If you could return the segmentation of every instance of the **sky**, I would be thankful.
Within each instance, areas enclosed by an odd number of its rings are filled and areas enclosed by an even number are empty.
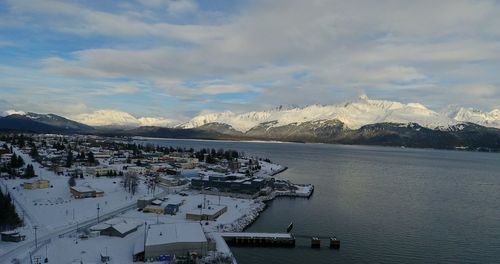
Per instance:
[[[500,2],[475,0],[417,1],[254,0],[250,1],[232,0],[134,0],[130,1],[72,0],[0,0],[0,112],[12,109],[42,113],[54,113],[69,117],[104,109],[124,111],[138,117],[165,117],[183,121],[200,113],[228,110],[238,112],[273,108],[280,105],[336,104],[365,93],[372,98],[421,103],[434,109],[457,105],[489,111],[500,106]]]

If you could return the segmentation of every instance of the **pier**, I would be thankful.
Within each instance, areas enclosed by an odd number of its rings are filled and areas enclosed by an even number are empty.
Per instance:
[[[295,247],[295,238],[292,234],[286,233],[254,233],[236,232],[234,233],[221,233],[221,236],[228,245],[233,246],[243,246],[266,247]]]
[[[235,232],[230,232],[228,233],[220,233],[220,235],[227,245],[232,246],[262,247],[295,247],[296,240],[297,238],[304,239],[310,239],[311,243],[311,248],[321,248],[321,241],[326,239],[329,243],[328,245],[330,249],[340,249],[340,241],[334,236],[326,237],[328,236],[294,235],[290,233],[257,233]]]

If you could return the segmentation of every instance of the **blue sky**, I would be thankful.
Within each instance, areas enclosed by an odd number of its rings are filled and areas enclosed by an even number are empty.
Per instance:
[[[125,111],[137,116],[156,116],[185,120],[203,111],[241,111],[267,109],[279,105],[333,104],[364,94],[374,98],[421,103],[438,110],[452,104],[488,110],[500,107],[500,5],[495,1],[350,1],[320,0],[230,1],[158,0],[102,1],[5,0],[0,2],[0,112],[10,109],[59,114],[69,117],[102,109]]]

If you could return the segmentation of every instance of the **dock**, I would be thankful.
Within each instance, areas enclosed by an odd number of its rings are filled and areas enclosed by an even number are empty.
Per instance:
[[[286,233],[255,233],[237,232],[232,233],[220,233],[221,236],[228,245],[233,246],[242,246],[265,247],[295,247],[295,238],[292,234]]]

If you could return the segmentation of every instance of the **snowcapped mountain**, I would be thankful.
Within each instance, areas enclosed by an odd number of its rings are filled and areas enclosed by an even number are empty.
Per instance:
[[[453,111],[449,111],[448,114],[449,117],[459,122],[468,122],[478,124],[483,126],[490,127],[500,128],[500,110],[496,109],[489,112],[484,112],[476,109],[470,108],[465,108],[461,107]]]
[[[28,112],[9,110],[5,112],[8,115],[0,118],[0,128],[14,130],[38,132],[46,133],[47,132],[89,132],[94,130],[94,128],[65,118],[54,114],[40,114]]]
[[[230,125],[235,129],[242,132],[246,132],[260,124],[272,122],[272,127],[277,127],[292,124],[299,124],[307,122],[325,120],[338,120],[342,122],[350,129],[357,129],[365,125],[380,123],[417,123],[425,127],[432,128],[453,126],[459,122],[466,122],[466,120],[456,120],[445,115],[434,111],[419,103],[411,103],[405,104],[393,101],[379,100],[373,100],[364,95],[356,100],[342,104],[334,105],[312,105],[307,107],[286,109],[279,108],[268,111],[252,112],[237,114],[230,111],[200,115],[195,117],[186,123],[179,125],[180,128],[196,128],[211,123],[222,123]]]
[[[98,110],[91,113],[86,113],[77,115],[72,117],[75,120],[82,123],[93,126],[126,127],[152,126],[167,127],[171,127],[177,124],[178,122],[174,120],[165,118],[157,117],[143,117],[137,118],[130,114],[126,112],[114,110],[105,109],[103,110]]]

